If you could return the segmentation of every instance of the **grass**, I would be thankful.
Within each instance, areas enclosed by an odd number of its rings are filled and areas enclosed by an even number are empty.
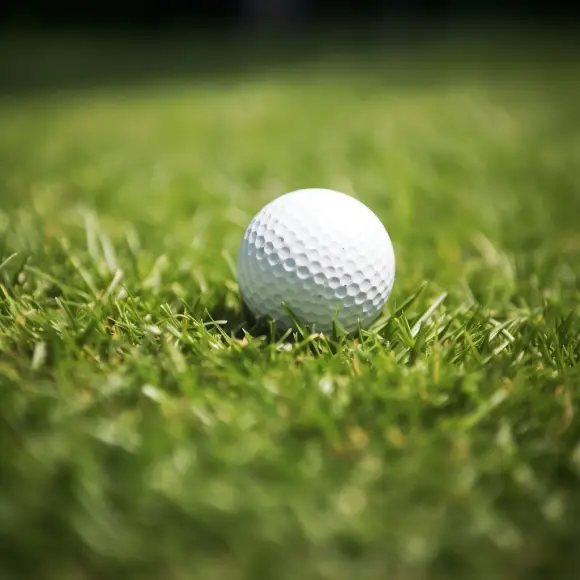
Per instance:
[[[580,119],[576,113],[580,87],[574,53],[545,55],[526,67],[517,55],[527,54],[521,46],[490,61],[487,54],[449,54],[427,48],[353,57],[346,72],[330,60],[222,77],[184,75],[161,82],[99,84],[92,88],[5,93],[0,104],[0,577],[7,579],[149,578],[154,579],[468,579],[572,578],[580,565],[576,544],[580,530],[580,388],[580,232]],[[393,296],[374,327],[353,337],[296,334],[282,337],[247,321],[238,297],[234,265],[238,242],[251,216],[272,197],[306,185],[329,187],[357,195],[381,217],[394,241],[398,267]]]

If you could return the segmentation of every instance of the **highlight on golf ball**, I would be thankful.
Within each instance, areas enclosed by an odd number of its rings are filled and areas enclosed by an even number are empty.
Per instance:
[[[377,318],[388,300],[395,279],[395,257],[390,237],[378,217],[365,205],[349,195],[327,189],[310,188],[293,191],[274,199],[256,214],[245,231],[237,256],[237,274],[241,298],[256,317],[274,319],[278,328],[285,329],[294,326],[287,307],[300,323],[308,325],[314,331],[331,332],[335,320],[348,332],[354,332],[359,325],[365,329]]]

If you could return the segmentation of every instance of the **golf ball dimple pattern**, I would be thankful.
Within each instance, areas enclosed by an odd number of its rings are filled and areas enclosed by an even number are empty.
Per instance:
[[[389,297],[395,277],[395,258],[390,238],[382,223],[372,211],[355,198],[328,189],[303,189],[285,194],[266,205],[251,221],[242,240],[238,254],[237,271],[241,297],[255,316],[273,318],[281,329],[289,327],[293,324],[284,307],[285,303],[300,321],[323,333],[331,331],[335,317],[348,332],[354,331],[359,323],[363,328],[369,325],[380,313]]]

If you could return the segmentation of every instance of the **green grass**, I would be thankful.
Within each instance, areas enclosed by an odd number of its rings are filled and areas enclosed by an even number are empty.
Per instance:
[[[4,94],[0,110],[0,578],[77,580],[87,578],[368,580],[574,578],[580,564],[577,542],[580,531],[580,305],[580,160],[579,73],[572,53],[522,62],[523,47],[494,59],[424,49],[353,57],[346,71],[323,60],[229,77],[188,76],[134,86],[102,83],[92,89]],[[304,334],[280,338],[246,320],[238,297],[234,265],[238,242],[250,218],[265,202],[286,191],[312,185],[354,193],[380,216],[394,240],[398,270],[392,297],[375,327],[350,338]]]

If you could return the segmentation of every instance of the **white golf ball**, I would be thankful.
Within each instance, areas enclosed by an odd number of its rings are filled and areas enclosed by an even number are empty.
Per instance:
[[[373,322],[382,310],[389,297],[395,278],[395,257],[390,237],[378,217],[363,203],[345,194],[326,189],[301,189],[283,195],[266,205],[252,220],[246,230],[238,252],[237,271],[240,292],[242,299],[255,316],[274,319],[279,328],[292,327],[292,321],[285,308],[285,304],[301,323],[309,325],[314,331],[331,332],[335,318],[347,332],[355,331],[359,323],[363,329]]]

